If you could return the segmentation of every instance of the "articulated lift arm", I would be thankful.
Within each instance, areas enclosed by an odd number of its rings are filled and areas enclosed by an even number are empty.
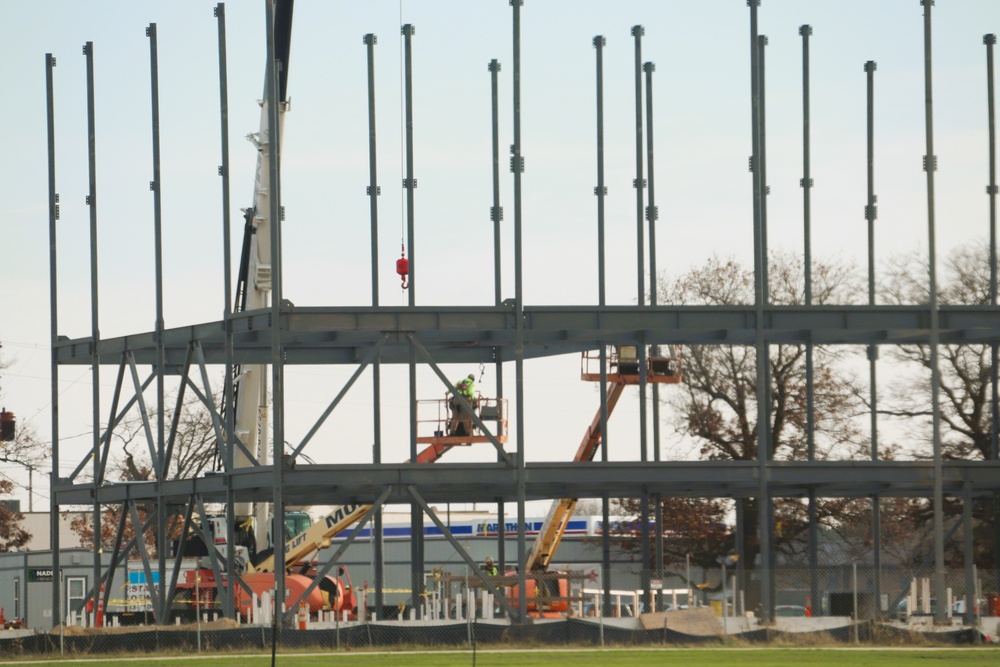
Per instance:
[[[526,561],[527,571],[546,571],[554,555],[565,532],[567,525],[575,510],[577,499],[567,498],[554,501]],[[601,425],[601,412],[600,408],[589,427],[573,460],[575,462],[592,461],[603,436]],[[620,380],[608,385],[607,396],[607,408],[609,418],[626,385],[625,381]]]
[[[287,568],[301,561],[313,552],[329,547],[333,538],[364,517],[373,505],[345,505],[335,509],[312,525],[304,532],[292,538],[286,543],[284,551],[284,563]],[[433,463],[455,445],[432,444],[417,455],[417,463]],[[272,554],[252,568],[254,572],[274,572],[275,556]]]

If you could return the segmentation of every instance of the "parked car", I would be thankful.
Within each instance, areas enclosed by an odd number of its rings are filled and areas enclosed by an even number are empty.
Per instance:
[[[800,605],[777,605],[775,608],[775,617],[806,617],[807,615],[805,607]]]

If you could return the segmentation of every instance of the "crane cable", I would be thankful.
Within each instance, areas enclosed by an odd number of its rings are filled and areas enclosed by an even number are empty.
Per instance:
[[[399,24],[401,28],[399,43],[400,119],[400,152],[401,156],[400,163],[401,182],[406,183],[405,126],[405,69],[403,47],[405,37],[402,32],[403,20],[403,1],[399,0],[398,4],[399,14]],[[408,263],[403,262],[406,258],[406,248],[405,244],[406,238],[406,187],[401,190],[400,222],[401,226],[401,257],[397,264],[397,273],[399,273],[402,264],[407,268],[406,275],[401,275],[401,289],[405,290],[408,286]]]

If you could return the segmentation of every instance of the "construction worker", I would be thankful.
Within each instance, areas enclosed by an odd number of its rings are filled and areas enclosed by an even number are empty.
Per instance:
[[[498,569],[495,565],[492,556],[487,556],[483,566],[481,566],[482,571],[488,576],[498,576]]]
[[[450,398],[449,403],[451,410],[451,420],[449,426],[449,435],[471,435],[472,429],[471,417],[463,413],[461,404],[457,397],[462,396],[473,410],[476,406],[475,397],[475,375],[471,373],[455,384],[457,395]]]

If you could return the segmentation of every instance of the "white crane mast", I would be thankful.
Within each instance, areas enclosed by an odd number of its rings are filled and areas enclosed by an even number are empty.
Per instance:
[[[238,299],[235,311],[250,312],[269,308],[271,304],[272,268],[271,225],[281,223],[270,219],[272,187],[269,168],[273,143],[269,130],[268,86],[265,79],[264,93],[259,104],[261,109],[259,130],[246,136],[257,151],[253,204],[252,208],[244,210],[246,220]],[[236,380],[236,396],[234,413],[235,435],[244,444],[252,459],[238,446],[234,453],[234,464],[236,469],[260,465],[269,465],[271,461],[269,420],[268,365],[241,365]],[[285,95],[292,8],[291,0],[278,0],[273,4],[276,48],[275,57],[280,63],[278,92],[275,96],[278,106],[278,154],[280,159],[280,139],[283,135],[284,119],[290,105]],[[255,514],[257,539],[261,538],[269,525],[269,505],[265,503],[239,502],[234,505],[234,516],[240,524]]]

